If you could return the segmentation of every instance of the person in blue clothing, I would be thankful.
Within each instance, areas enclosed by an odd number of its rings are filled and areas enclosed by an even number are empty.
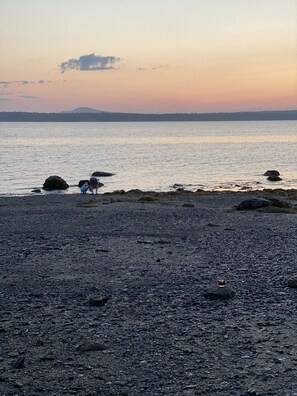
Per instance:
[[[89,189],[89,181],[85,181],[85,182],[81,187],[81,191],[83,194],[87,193],[87,192]]]

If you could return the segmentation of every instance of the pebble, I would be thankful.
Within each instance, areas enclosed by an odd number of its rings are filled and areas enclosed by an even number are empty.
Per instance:
[[[289,279],[288,282],[288,287],[293,288],[297,288],[297,278],[292,278],[294,279]]]
[[[84,342],[78,346],[77,350],[80,352],[97,351],[102,351],[106,349],[106,346],[100,343],[90,341],[86,341]]]
[[[106,304],[109,299],[110,298],[105,297],[102,297],[98,298],[90,298],[89,301],[89,305],[92,306],[102,306]]]
[[[19,357],[13,364],[13,368],[20,369],[24,367],[24,365],[25,357],[23,356],[21,357]]]

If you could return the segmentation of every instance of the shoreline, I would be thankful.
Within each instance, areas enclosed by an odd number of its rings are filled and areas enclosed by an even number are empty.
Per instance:
[[[137,396],[194,395],[235,396],[252,394],[292,396],[296,389],[297,351],[295,347],[297,342],[296,289],[288,288],[288,280],[296,277],[297,214],[234,210],[235,206],[256,192],[225,193],[187,192],[160,193],[139,191],[134,193],[89,195],[77,194],[55,194],[0,198],[1,265],[0,286],[1,321],[0,336],[3,347],[0,362],[0,389],[3,395],[122,395]],[[212,301],[204,297],[205,290],[219,279],[225,279],[227,285],[237,294],[229,301]],[[268,191],[264,194],[289,200],[293,207],[297,207],[297,190]]]
[[[44,191],[41,187],[40,192],[41,193],[31,192],[25,195],[16,195],[10,194],[4,195],[0,195],[0,199],[11,198],[38,197],[61,196],[61,197],[80,196],[88,197],[121,195],[122,196],[135,196],[143,194],[154,196],[174,196],[191,195],[195,196],[204,195],[229,195],[238,194],[236,195],[244,194],[249,195],[253,194],[258,195],[264,195],[266,194],[280,196],[285,196],[293,200],[297,193],[297,188],[281,188],[277,187],[273,188],[253,189],[245,188],[238,190],[227,189],[217,190],[207,190],[199,189],[195,191],[188,190],[184,188],[178,188],[174,190],[164,191],[143,190],[139,189],[123,190],[116,190],[109,192],[100,192],[100,188],[97,195],[88,193],[84,194],[80,192],[70,193],[65,190]]]

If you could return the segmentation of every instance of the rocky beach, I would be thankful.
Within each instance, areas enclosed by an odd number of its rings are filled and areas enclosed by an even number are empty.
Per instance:
[[[287,396],[297,395],[297,287],[297,191],[274,191],[231,193],[188,193],[184,191],[169,193],[122,192],[94,195],[75,194],[71,195],[57,194],[0,198],[1,228],[1,261],[0,294],[1,314],[0,395],[36,395],[173,396],[211,395],[224,396],[266,395]],[[252,197],[262,197],[273,203],[256,208],[248,210],[236,210],[241,202]],[[218,290],[218,279],[224,280],[230,293],[218,298],[210,298],[209,290]],[[278,204],[284,201],[290,205]]]

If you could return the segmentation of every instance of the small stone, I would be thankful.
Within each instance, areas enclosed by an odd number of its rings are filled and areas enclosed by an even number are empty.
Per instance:
[[[106,304],[109,299],[110,298],[105,297],[102,297],[98,298],[90,298],[89,301],[89,305],[92,306],[102,306]]]
[[[13,367],[14,368],[19,369],[24,367],[24,365],[25,357],[23,356],[21,357],[20,357],[14,362]]]
[[[191,208],[195,207],[195,205],[190,203],[186,203],[182,205],[184,206],[182,207]]]
[[[204,293],[204,297],[205,297],[211,300],[224,300],[229,299],[235,296],[235,291],[228,287],[225,287],[214,286],[207,288]]]
[[[77,350],[80,352],[98,351],[102,351],[106,349],[106,348],[107,347],[100,343],[90,341],[86,341],[84,342],[78,346]]]
[[[293,288],[297,288],[297,278],[293,278],[295,279],[289,279],[288,282],[288,287]]]
[[[55,356],[51,354],[47,354],[43,355],[40,355],[39,358],[40,361],[51,361],[55,360]]]

